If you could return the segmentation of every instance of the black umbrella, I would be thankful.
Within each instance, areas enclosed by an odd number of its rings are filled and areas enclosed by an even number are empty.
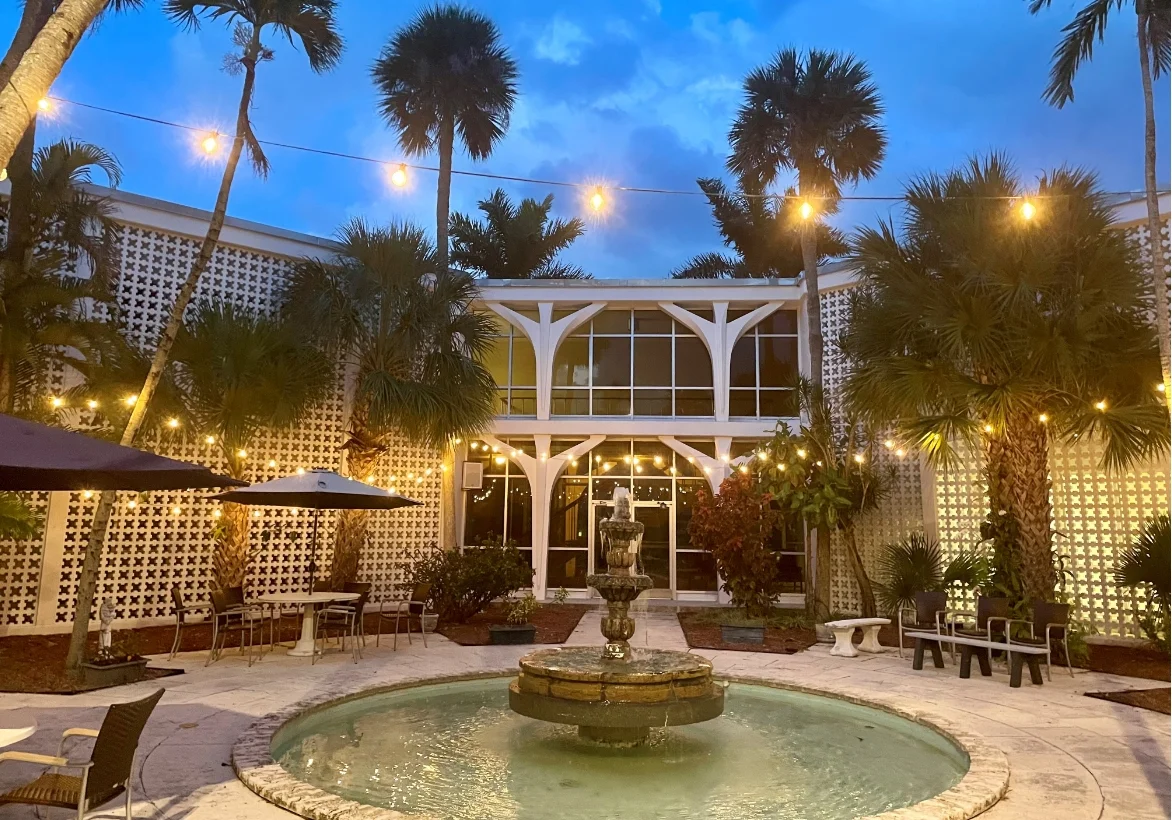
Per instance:
[[[141,491],[246,486],[246,482],[213,473],[205,466],[172,459],[77,433],[0,414],[0,490],[19,491],[129,490]]]
[[[420,505],[419,501],[363,483],[328,470],[314,469],[301,474],[277,479],[218,494],[213,499],[250,505],[303,508],[314,510],[309,588],[312,592],[316,568],[319,514],[322,509],[355,509],[378,510]]]

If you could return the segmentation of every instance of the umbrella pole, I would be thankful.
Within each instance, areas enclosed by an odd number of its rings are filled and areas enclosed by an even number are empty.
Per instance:
[[[311,544],[311,553],[309,565],[310,575],[308,592],[312,593],[314,587],[316,571],[316,557],[318,550],[318,521],[320,513],[320,509],[314,509],[314,515]]]

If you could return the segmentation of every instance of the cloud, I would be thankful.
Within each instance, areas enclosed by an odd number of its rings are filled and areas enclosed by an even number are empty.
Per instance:
[[[726,24],[721,22],[720,13],[707,11],[690,15],[691,30],[698,38],[715,45],[727,45],[732,44],[742,48],[748,47],[753,39],[753,29],[742,19],[736,17]]]
[[[591,40],[579,25],[560,17],[555,17],[544,29],[535,44],[535,53],[537,57],[564,65],[576,65],[580,61],[583,49]]]

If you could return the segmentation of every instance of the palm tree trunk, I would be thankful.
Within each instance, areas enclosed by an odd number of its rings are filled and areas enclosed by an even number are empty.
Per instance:
[[[222,514],[216,534],[216,540],[212,566],[213,573],[212,582],[213,586],[218,589],[244,585],[250,558],[249,531],[250,526],[249,509],[247,505],[232,503],[223,503]]]
[[[258,32],[254,29],[252,39],[242,59],[245,70],[244,81],[239,105],[236,132],[222,178],[214,210],[198,255],[175,301],[167,324],[160,338],[145,382],[120,442],[127,447],[132,445],[142,425],[153,393],[157,387],[167,363],[171,349],[181,327],[186,309],[193,297],[196,287],[214,252],[224,221],[233,179],[243,149],[249,109],[255,82],[256,59],[260,46]],[[114,491],[106,491],[101,494],[88,542],[85,560],[78,588],[78,600],[67,660],[67,669],[78,670],[82,661],[102,549],[115,498]]]
[[[1012,590],[1018,590],[1023,601],[1052,600],[1056,584],[1048,455],[1048,438],[1045,426],[1037,421],[1036,415],[1022,412],[1011,416],[1002,434],[989,436],[986,441],[986,468],[989,491],[991,519],[999,525],[994,529],[1001,534],[1001,544],[995,543],[995,548],[1006,552],[1000,563],[1012,577],[1003,579]]]
[[[437,256],[439,271],[448,270],[449,251],[448,228],[453,154],[454,146],[454,122],[448,117],[441,123],[439,138],[439,169],[437,189]]]
[[[345,583],[356,581],[363,548],[366,543],[369,520],[369,510],[343,510],[339,514],[330,574],[331,584],[336,588]],[[369,449],[357,443],[363,437],[359,434],[351,439],[347,447],[347,471],[350,477],[362,481],[374,469],[381,451]]]
[[[11,415],[14,409],[16,392],[13,388],[14,376],[14,369],[11,357],[4,355],[0,355],[0,411]]]
[[[37,101],[46,95],[82,36],[97,15],[106,7],[108,0],[62,0],[61,4],[28,46],[8,79],[0,89],[0,167],[6,167],[17,145],[37,110]]]
[[[1169,301],[1161,238],[1161,228],[1157,193],[1156,162],[1157,141],[1151,71],[1151,49],[1145,24],[1147,19],[1146,0],[1137,0],[1136,6],[1139,49],[1145,112],[1145,187],[1152,283],[1155,299],[1155,309],[1163,382],[1167,387],[1164,393],[1166,402],[1172,407],[1172,379],[1170,375],[1172,356],[1169,349],[1172,342],[1172,305]]]
[[[4,86],[11,77],[21,59],[45,24],[52,12],[52,6],[49,0],[25,0],[20,22],[8,49],[0,63],[0,89]]]
[[[869,618],[877,617],[877,610],[873,587],[862,561],[857,545],[854,525],[852,524],[840,530],[846,548],[847,556],[859,590],[862,617]]]

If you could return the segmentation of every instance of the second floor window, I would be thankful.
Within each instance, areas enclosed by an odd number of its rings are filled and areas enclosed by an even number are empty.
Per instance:
[[[485,364],[497,385],[497,416],[536,416],[536,364],[534,350],[531,342],[521,331],[498,317],[496,334]]]

